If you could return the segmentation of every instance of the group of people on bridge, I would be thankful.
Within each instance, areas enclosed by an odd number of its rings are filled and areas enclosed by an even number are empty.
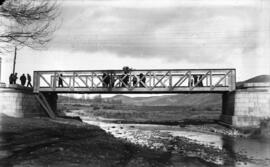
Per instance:
[[[129,73],[133,70],[132,69],[126,66],[124,67],[123,68],[123,74],[119,75],[114,75],[116,74],[112,71],[104,72],[103,73],[100,79],[102,82],[102,87],[106,88],[121,87],[147,87],[146,81],[146,77],[147,77],[145,74],[141,73],[138,75],[132,75]],[[192,74],[192,76],[189,80],[188,82],[189,86],[192,86],[203,87],[203,75],[199,74]],[[64,87],[63,82],[63,74],[59,74],[58,79],[58,87]],[[115,84],[118,79],[119,81],[117,85],[115,85]]]
[[[121,81],[120,87],[127,87],[131,86],[136,87],[145,87],[146,85],[146,78],[144,74],[142,73],[141,72],[138,76],[132,75],[134,76],[130,76],[129,73],[132,70],[128,67],[123,67],[124,74],[122,74],[119,78]],[[110,88],[115,87],[115,83],[116,77],[114,74],[110,73],[103,73],[102,77],[103,87],[108,88]],[[138,80],[139,78],[139,82]]]
[[[189,83],[191,87],[192,86],[198,85],[196,86],[200,87],[203,87],[203,81],[202,83],[203,77],[202,75],[192,75],[192,77]]]
[[[32,87],[31,81],[32,79],[31,80],[31,75],[29,74],[28,73],[26,77],[25,74],[22,74],[19,79],[20,79],[21,85],[24,86],[25,86],[25,83],[27,88],[28,87]],[[18,84],[16,83],[18,78],[18,73],[11,73],[9,77],[9,84]],[[26,82],[26,80],[27,81],[27,85]]]
[[[118,78],[120,81],[120,87],[127,87],[131,86],[136,87],[146,87],[146,78],[144,74],[142,73],[141,73],[137,76],[130,76],[130,74],[129,74],[132,69],[128,67],[123,67],[123,70],[124,74],[123,74]],[[117,81],[117,76],[112,72],[104,72],[101,79],[102,81],[102,86],[105,88],[112,88],[116,86],[115,83],[116,79]],[[63,82],[63,74],[59,74],[58,79],[58,87],[64,87]],[[131,82],[130,80],[131,78]]]

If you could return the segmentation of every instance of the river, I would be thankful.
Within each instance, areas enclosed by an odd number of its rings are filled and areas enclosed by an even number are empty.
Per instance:
[[[270,167],[270,141],[266,139],[261,139],[237,137],[232,137],[220,134],[190,130],[179,126],[156,125],[150,124],[125,124],[109,123],[101,121],[93,121],[86,117],[81,117],[86,123],[98,126],[106,131],[116,137],[132,143],[147,147],[151,149],[155,149],[163,151],[169,151],[173,154],[170,160],[173,166],[210,166],[214,165],[221,166],[248,167]],[[208,163],[201,163],[200,160]]]

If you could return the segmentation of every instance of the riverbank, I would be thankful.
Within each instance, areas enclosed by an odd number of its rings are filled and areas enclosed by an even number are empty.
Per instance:
[[[72,166],[99,166],[103,167],[110,166],[169,166],[169,154],[165,152],[159,152],[121,141],[115,138],[98,127],[79,122],[70,124],[55,122],[46,118],[13,118],[1,115],[0,142],[0,166]]]
[[[142,118],[137,119],[138,115],[142,115],[141,111],[132,110],[131,112],[136,114],[130,116],[125,119],[119,119],[122,117],[119,115],[124,115],[131,111],[125,111],[121,110],[113,111],[104,108],[98,116],[92,113],[97,113],[91,107],[81,106],[76,108],[76,107],[69,110],[64,110],[60,111],[61,115],[67,115],[73,117],[80,117],[84,119],[84,120],[102,122],[106,123],[121,124],[140,124],[159,125],[178,126],[186,128],[187,130],[203,132],[204,133],[211,133],[220,134],[232,137],[248,137],[253,132],[249,131],[247,132],[237,129],[231,127],[227,127],[220,124],[218,119],[216,119],[216,116],[212,116],[217,114],[215,113],[209,118],[201,115],[200,111],[193,111],[195,114],[194,118],[183,118],[180,116],[176,116],[172,119],[172,115],[166,115],[166,119],[162,118],[158,118],[158,115],[155,115],[155,117],[147,118],[142,119]],[[107,115],[103,113],[109,113],[111,112],[115,114]],[[118,113],[117,115],[114,113]],[[147,111],[142,111],[145,112]],[[203,112],[206,113],[208,112]]]
[[[209,108],[209,110],[205,109],[201,109],[197,110],[189,106],[146,106],[124,105],[115,105],[104,103],[98,104],[100,103],[95,103],[87,105],[88,104],[74,104],[62,103],[57,106],[59,114],[64,113],[62,114],[76,113],[76,115],[83,116],[90,118],[104,118],[108,120],[112,119],[117,120],[121,123],[137,123],[160,124],[158,123],[172,125],[176,124],[180,124],[183,120],[189,120],[185,122],[199,123],[203,121],[204,122],[213,122],[213,120],[218,120],[221,113],[221,111],[219,110]],[[101,121],[106,121],[105,119]]]
[[[86,122],[97,125],[109,133],[120,139],[145,147],[165,152],[169,152],[171,155],[170,159],[174,165],[178,163],[175,157],[188,158],[192,158],[197,159],[206,163],[207,162],[207,166],[226,166],[236,164],[244,164],[247,162],[252,162],[252,157],[251,159],[241,152],[235,151],[229,151],[226,149],[232,149],[230,144],[224,148],[223,135],[211,134],[210,132],[198,130],[194,130],[190,126],[190,128],[175,126],[158,125],[148,124],[120,124],[104,122],[96,121],[88,121],[82,118]]]
[[[118,127],[109,127],[112,131],[106,131],[97,126],[91,125],[77,121],[59,123],[46,118],[14,118],[2,116],[1,120],[0,141],[0,166],[93,166],[98,166],[102,167],[113,166],[125,166],[129,167],[138,166],[162,166],[166,167],[181,166],[225,166],[229,164],[244,163],[251,160],[241,153],[234,153],[215,147],[197,143],[185,137],[177,137],[161,131],[151,131],[154,133],[149,133],[149,131],[141,131],[136,127],[130,127],[133,131],[123,128],[123,124]],[[120,135],[124,134],[128,137],[132,137],[137,141],[133,142],[124,138],[118,138],[115,134]],[[144,138],[148,141],[145,145],[140,143]],[[110,133],[114,131],[114,134]]]
[[[221,111],[217,111],[212,109],[208,111],[206,110],[189,110],[189,107],[177,106],[150,106],[118,105],[120,106],[109,104],[104,103],[98,104],[68,104],[59,104],[58,108],[60,109],[58,111],[60,115],[67,115],[72,116],[83,117],[91,121],[97,121],[110,123],[123,124],[144,124],[163,125],[167,125],[185,127],[190,130],[224,135],[232,137],[265,137],[270,138],[269,128],[270,126],[263,126],[259,128],[238,128],[230,127],[221,123],[219,119],[220,117]]]

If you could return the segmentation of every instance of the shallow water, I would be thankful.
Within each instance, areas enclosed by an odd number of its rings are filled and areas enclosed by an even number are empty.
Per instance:
[[[225,137],[222,139],[223,143],[223,148],[227,150],[227,151],[236,152],[241,152],[246,155],[251,159],[252,159],[252,163],[240,164],[235,164],[236,167],[248,166],[249,167],[269,167],[270,165],[270,142],[269,140],[261,139],[250,139],[238,138],[236,139]]]
[[[192,140],[197,143],[202,144],[209,146],[212,146],[217,148],[222,149],[222,137],[220,135],[216,135],[199,132],[189,131],[182,130],[178,131],[172,131],[168,130],[166,131],[173,136],[176,136],[185,137]],[[161,130],[161,132],[165,132],[166,130]]]

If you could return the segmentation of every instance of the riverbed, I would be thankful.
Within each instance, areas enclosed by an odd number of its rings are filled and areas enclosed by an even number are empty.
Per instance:
[[[155,124],[130,124],[114,123],[122,121],[117,121],[106,118],[92,118],[85,116],[81,116],[82,120],[87,123],[98,126],[115,137],[126,141],[135,144],[159,151],[168,152],[172,153],[171,163],[175,166],[183,165],[192,166],[198,166],[197,162],[194,163],[194,158],[200,161],[210,163],[206,166],[224,166],[247,167],[266,167],[270,166],[270,141],[266,139],[256,138],[249,138],[239,135],[237,131],[226,129],[224,130],[216,129],[214,124],[210,126],[204,125],[198,125],[182,126],[176,125],[172,126]],[[68,113],[70,116],[74,116],[82,111],[75,111]],[[191,158],[191,162],[187,162],[186,158]]]
[[[83,122],[99,126],[108,133],[112,134],[114,137],[122,139],[132,143],[147,147],[149,148],[172,153],[172,163],[175,165],[182,161],[182,157],[189,157],[201,159],[215,165],[221,166],[252,167],[263,167],[270,166],[270,142],[265,139],[255,139],[231,136],[213,133],[195,131],[184,127],[147,124],[124,124],[108,123],[100,121],[95,121],[85,118]]]

